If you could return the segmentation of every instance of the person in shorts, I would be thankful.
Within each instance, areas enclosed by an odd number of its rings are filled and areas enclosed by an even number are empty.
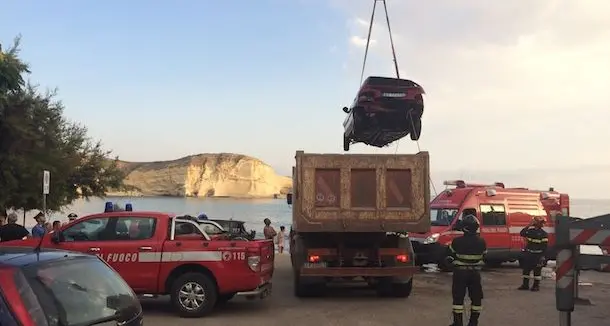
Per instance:
[[[285,228],[284,226],[280,226],[280,230],[277,235],[276,237],[276,241],[278,246],[278,251],[281,255],[282,254],[284,249],[285,235]]]

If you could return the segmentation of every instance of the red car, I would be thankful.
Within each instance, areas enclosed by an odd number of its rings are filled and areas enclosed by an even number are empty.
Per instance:
[[[424,89],[416,83],[410,80],[381,77],[368,77],[361,87],[351,107],[344,107],[343,111],[348,114],[344,122],[344,151],[348,151],[351,144],[360,142],[377,147],[383,147],[410,134],[411,140],[418,140],[421,134],[421,119],[424,107],[423,99]]]
[[[0,252],[0,326],[18,326],[107,325],[142,326],[142,309],[137,297],[131,289],[115,271],[95,256],[56,250],[45,250],[36,251],[29,248],[19,248],[1,247]]]

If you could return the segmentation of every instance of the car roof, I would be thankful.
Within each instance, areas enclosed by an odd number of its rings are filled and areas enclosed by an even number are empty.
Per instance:
[[[0,266],[22,267],[32,265],[42,264],[56,261],[67,260],[75,258],[81,258],[98,259],[97,257],[81,253],[52,249],[42,249],[36,253],[31,247],[0,247]]]

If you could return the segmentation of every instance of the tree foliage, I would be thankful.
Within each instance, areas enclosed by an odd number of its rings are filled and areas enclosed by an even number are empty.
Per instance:
[[[19,38],[16,38],[12,47],[6,50],[0,49],[0,214],[11,208],[31,210],[42,208],[42,179],[43,169],[51,172],[50,193],[47,198],[47,209],[58,210],[78,198],[103,197],[109,189],[121,189],[123,185],[124,173],[117,167],[116,160],[108,160],[110,152],[104,150],[99,142],[95,142],[88,137],[86,127],[70,121],[63,116],[64,107],[60,101],[56,100],[56,92],[41,92],[25,80],[30,68],[19,58]]]

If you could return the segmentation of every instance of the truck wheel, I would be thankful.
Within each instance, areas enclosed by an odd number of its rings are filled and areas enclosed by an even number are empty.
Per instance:
[[[230,293],[226,294],[219,294],[218,297],[216,304],[217,305],[221,305],[225,304],[233,298],[235,297],[236,293]]]
[[[201,317],[210,313],[214,307],[218,299],[217,289],[215,283],[207,275],[200,273],[185,273],[179,277],[173,282],[170,295],[172,303],[177,310],[179,315],[186,318]]]
[[[300,281],[300,277],[297,273],[294,276],[294,283],[293,288],[295,297],[304,298],[320,296],[323,292],[326,284],[304,284]]]
[[[378,295],[384,297],[388,297],[405,298],[409,297],[412,291],[413,283],[412,279],[405,283],[385,283],[379,284],[377,289]]]

